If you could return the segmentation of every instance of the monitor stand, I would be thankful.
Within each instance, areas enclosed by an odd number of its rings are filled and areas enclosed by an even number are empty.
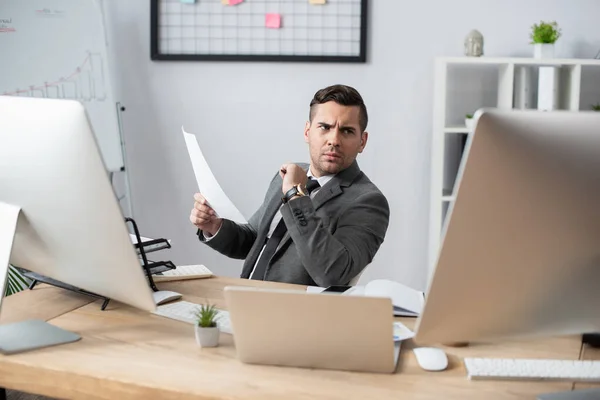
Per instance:
[[[82,338],[78,335],[62,329],[41,320],[35,319],[6,324],[0,324],[0,353],[7,354],[12,354],[76,341]],[[20,213],[19,207],[0,202],[0,310],[6,288],[9,262]]]
[[[586,333],[588,334],[583,334],[582,339],[583,343],[595,348],[600,348],[600,333]]]

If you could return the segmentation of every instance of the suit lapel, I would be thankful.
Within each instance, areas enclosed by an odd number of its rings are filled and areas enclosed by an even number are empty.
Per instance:
[[[313,202],[313,206],[315,210],[319,209],[322,205],[341,194],[342,192],[339,182],[333,182],[337,178],[333,177],[331,181],[318,191],[312,201]]]
[[[319,190],[313,199],[313,205],[316,210],[332,199],[342,194],[343,190],[342,188],[350,186],[352,183],[361,172],[360,168],[355,160],[349,167],[336,175],[324,186]]]

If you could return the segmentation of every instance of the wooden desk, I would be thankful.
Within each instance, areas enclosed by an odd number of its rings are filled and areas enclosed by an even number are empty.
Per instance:
[[[600,348],[595,348],[590,346],[586,344],[583,347],[581,357],[582,360],[591,360],[600,361]],[[596,388],[600,388],[600,383],[581,383],[579,382],[575,384],[574,388],[577,389]]]
[[[0,356],[0,386],[60,398],[103,399],[322,399],[534,399],[538,393],[569,390],[572,384],[565,383],[469,381],[461,362],[463,356],[538,357],[575,359],[579,357],[581,343],[579,337],[553,339],[531,343],[515,342],[498,345],[483,345],[460,348],[446,348],[451,360],[450,368],[442,372],[425,372],[418,367],[410,348],[413,344],[409,341],[404,343],[398,370],[396,374],[377,374],[247,365],[237,361],[231,335],[223,334],[219,348],[201,349],[196,345],[192,325],[149,314],[111,301],[106,311],[100,311],[100,301],[92,302],[63,293],[58,289],[40,288],[7,299],[3,313],[14,316],[17,309],[21,319],[28,318],[30,312],[40,318],[43,309],[47,311],[47,319],[53,324],[79,333],[84,338],[79,342],[11,356]],[[222,289],[227,285],[264,286],[305,290],[302,286],[223,278],[213,278],[193,281],[161,283],[158,288],[181,292],[186,300],[196,302],[208,300],[224,308]],[[32,298],[36,298],[37,309],[29,310]],[[40,301],[46,295],[54,301]],[[405,319],[408,325],[415,320]]]

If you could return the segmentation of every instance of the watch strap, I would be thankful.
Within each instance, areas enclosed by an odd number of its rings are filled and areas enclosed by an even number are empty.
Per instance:
[[[303,189],[302,190],[301,184],[297,184],[292,187],[292,188],[288,190],[282,198],[282,202],[285,204],[286,203],[290,200],[296,195],[305,196],[306,194]]]

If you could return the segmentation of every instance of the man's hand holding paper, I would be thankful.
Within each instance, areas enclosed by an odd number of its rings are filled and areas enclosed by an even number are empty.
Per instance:
[[[200,226],[211,228],[215,226],[220,227],[221,223],[221,218],[225,218],[241,224],[247,223],[247,221],[226,195],[217,181],[201,151],[195,135],[186,132],[182,126],[182,131],[197,182],[199,191],[195,196],[195,204],[190,217],[191,222],[199,228],[204,231]]]
[[[194,196],[194,206],[191,212],[190,220],[197,228],[213,237],[220,228],[222,224],[222,219],[218,217],[203,195],[197,192]]]

